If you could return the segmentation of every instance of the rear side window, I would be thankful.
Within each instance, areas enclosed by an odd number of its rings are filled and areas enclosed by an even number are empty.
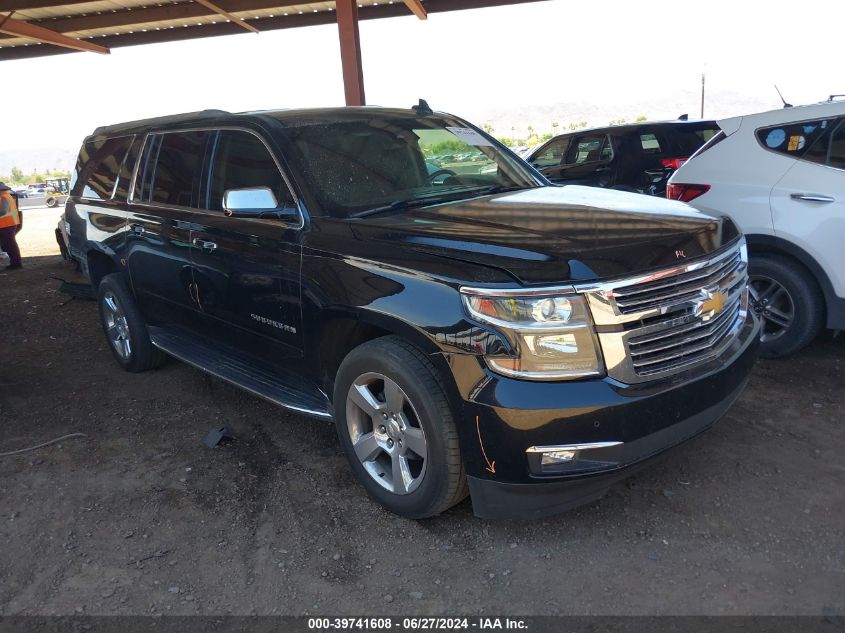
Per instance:
[[[711,137],[703,146],[693,153],[689,160],[699,156],[713,147],[728,137],[723,130],[719,130],[716,134]]]
[[[127,137],[99,138],[90,140],[83,144],[78,157],[73,179],[72,195],[94,200],[107,200],[111,198],[123,162],[133,137]]]
[[[605,135],[592,135],[580,137],[576,140],[569,149],[566,161],[567,164],[581,164],[595,162],[604,159],[608,159],[612,157],[612,151]]]
[[[140,148],[140,141],[139,137],[132,137],[130,144],[129,150],[122,164],[117,181],[117,186],[115,187],[114,200],[125,202],[127,200],[133,171],[138,155]]]
[[[659,141],[656,135],[652,133],[648,133],[644,134],[640,134],[639,137],[642,153],[647,154],[660,154],[662,151]]]
[[[841,169],[845,169],[845,121],[842,121],[831,139],[828,162],[829,166]]]
[[[554,140],[547,144],[538,155],[531,160],[532,165],[540,168],[560,165],[569,145],[570,138],[563,138]]]
[[[196,207],[201,165],[203,161],[206,140],[210,132],[202,131],[191,131],[150,135],[146,144],[133,200],[173,206]]]
[[[254,187],[269,187],[274,194],[280,206],[296,206],[275,161],[267,148],[261,140],[251,133],[240,131],[222,131],[219,135],[214,153],[209,190],[206,203],[208,210],[223,211],[222,203],[225,190]]]
[[[806,152],[802,158],[805,160],[840,169],[845,169],[845,120],[840,120],[838,127],[830,126],[832,133],[824,135],[817,139]]]
[[[831,120],[814,120],[760,128],[756,132],[757,139],[763,148],[777,153],[795,158],[803,158],[805,154],[811,147],[829,132],[833,124]]]
[[[681,125],[673,126],[666,131],[668,146],[664,148],[664,151],[678,157],[689,157],[699,149],[720,131],[718,125],[714,123],[691,123]]]

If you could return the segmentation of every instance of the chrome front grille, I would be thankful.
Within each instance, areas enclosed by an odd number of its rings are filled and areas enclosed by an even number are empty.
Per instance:
[[[649,376],[684,367],[707,359],[737,321],[741,307],[741,300],[737,299],[717,316],[705,322],[700,319],[684,322],[679,326],[667,328],[655,334],[631,337],[628,342],[628,346],[634,371],[641,376]]]
[[[747,251],[743,242],[714,256],[640,277],[578,288],[588,299],[596,326],[609,376],[629,384],[665,377],[715,358],[725,350],[737,335],[747,316]]]
[[[620,314],[629,314],[676,304],[680,301],[697,298],[702,288],[711,287],[718,284],[742,266],[741,255],[738,249],[728,257],[707,264],[701,268],[662,277],[650,282],[618,288],[613,293]]]

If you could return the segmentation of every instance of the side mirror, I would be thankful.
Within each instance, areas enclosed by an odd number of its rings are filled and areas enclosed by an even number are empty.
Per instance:
[[[223,206],[225,215],[229,217],[289,219],[298,217],[299,210],[294,207],[279,207],[278,202],[273,192],[267,187],[252,187],[248,188],[232,189],[224,191]]]

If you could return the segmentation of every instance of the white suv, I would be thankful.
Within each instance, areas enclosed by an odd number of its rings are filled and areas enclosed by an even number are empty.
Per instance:
[[[794,107],[719,121],[720,131],[671,177],[666,196],[689,203],[707,214],[732,216],[746,235],[750,253],[750,282],[753,308],[764,318],[761,353],[765,358],[790,355],[808,344],[823,327],[845,330],[845,102],[832,99],[817,105]]]

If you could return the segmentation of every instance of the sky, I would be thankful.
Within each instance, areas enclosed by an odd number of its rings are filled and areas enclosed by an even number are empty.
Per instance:
[[[369,104],[408,107],[424,96],[434,109],[458,114],[481,125],[490,108],[514,108],[576,101],[618,107],[619,117],[650,113],[629,111],[633,103],[668,98],[682,90],[698,92],[702,72],[706,72],[708,93],[735,92],[778,106],[774,83],[793,104],[817,102],[836,92],[845,93],[845,75],[841,69],[841,27],[845,9],[841,0],[805,0],[797,1],[721,0],[605,0],[601,2],[553,0],[521,5],[433,14],[424,22],[412,16],[360,22],[366,98]],[[207,108],[235,111],[343,104],[337,27],[324,26],[114,49],[110,56],[82,53],[0,63],[12,97],[3,97],[1,149],[75,146],[98,125]],[[740,112],[720,112],[718,103],[712,104],[710,116],[734,115]]]

